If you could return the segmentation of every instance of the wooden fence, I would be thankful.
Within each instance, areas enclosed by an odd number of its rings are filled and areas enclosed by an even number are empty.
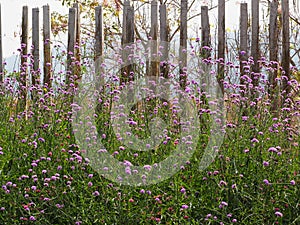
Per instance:
[[[257,85],[258,80],[254,78],[260,70],[258,61],[260,57],[259,38],[259,0],[252,0],[251,23],[251,51],[247,52],[249,43],[248,36],[248,3],[241,3],[240,8],[240,45],[236,47],[239,51],[241,76],[244,73],[243,68],[243,61],[246,61],[252,55],[254,62],[251,69],[254,85]],[[151,30],[150,35],[153,40],[160,40],[164,46],[160,60],[166,61],[168,57],[169,42],[169,38],[167,19],[167,10],[165,4],[159,4],[157,0],[151,0]],[[281,17],[282,29],[282,57],[281,64],[288,79],[284,81],[283,87],[288,93],[289,89],[287,83],[290,78],[290,60],[289,37],[289,0],[281,0],[282,13]],[[188,0],[181,0],[180,27],[180,63],[179,68],[181,85],[185,87],[187,75],[185,68],[187,65],[187,56],[186,52],[182,50],[187,48]],[[43,62],[44,80],[45,85],[51,86],[51,58],[50,35],[50,10],[48,5],[43,7],[43,42],[44,58]],[[67,50],[74,53],[77,60],[80,60],[79,48],[75,48],[76,44],[80,45],[80,15],[78,3],[69,9],[68,28],[68,39]],[[32,83],[40,82],[38,69],[39,67],[39,17],[39,8],[32,8],[32,41],[33,67],[31,71],[32,77]],[[269,44],[270,48],[269,57],[270,61],[277,61],[278,57],[278,36],[279,32],[277,24],[278,20],[278,0],[273,0],[270,5],[269,38]],[[134,13],[134,9],[129,0],[125,0],[123,7],[123,19],[122,44],[128,44],[135,41]],[[225,0],[218,0],[218,31],[217,58],[225,61]],[[95,31],[95,59],[98,64],[100,57],[103,53],[104,38],[103,25],[103,9],[101,5],[95,8],[95,18],[96,22]],[[211,39],[209,18],[208,13],[210,9],[206,6],[201,6],[201,46],[211,46]],[[24,5],[22,17],[22,31],[21,36],[22,50],[21,54],[25,56],[28,52],[28,30],[28,7]],[[166,76],[168,72],[168,67],[166,63],[160,64],[151,61],[148,70],[152,74],[156,74],[160,73]],[[224,69],[225,65],[219,62],[217,70],[218,74],[217,78],[223,92]],[[1,22],[6,22],[1,20],[1,5],[0,8],[0,67],[1,81],[3,81],[2,43]],[[71,55],[68,53],[67,66],[67,72],[75,74],[80,74],[80,67],[71,65]],[[125,81],[129,79],[131,65],[123,68],[120,80]],[[269,77],[269,81],[271,85],[276,86],[275,75],[271,73]],[[151,53],[156,55],[158,50],[156,45],[151,47]],[[210,57],[210,53],[207,49],[203,57]],[[27,59],[21,58],[21,68]],[[96,64],[96,69],[99,73],[100,66]],[[24,84],[26,87],[26,79],[23,79]],[[125,54],[123,60],[126,61],[126,56]],[[28,71],[24,71],[27,77]],[[66,82],[69,82],[68,77],[67,75]]]

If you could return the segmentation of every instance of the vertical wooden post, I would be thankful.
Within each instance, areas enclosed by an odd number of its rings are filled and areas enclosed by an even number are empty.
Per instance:
[[[132,6],[130,6],[130,1],[128,0],[124,2],[123,20],[122,39],[122,44],[126,45],[127,44],[132,43],[134,40],[134,23],[133,25],[134,19],[134,10]]]
[[[218,70],[217,79],[222,93],[224,93],[224,73],[225,65],[224,67],[225,59],[225,0],[218,0],[218,59],[221,61],[218,63],[218,67],[217,72]]]
[[[270,22],[269,31],[269,44],[270,48],[269,49],[270,61],[277,61],[278,59],[278,25],[277,21],[278,17],[278,2],[275,0],[273,0],[270,4],[270,19],[269,24]],[[269,89],[273,89],[275,86],[275,79],[277,76],[277,71],[274,75],[274,73],[270,73],[269,80],[269,82],[271,86]],[[276,69],[277,67],[277,65],[273,65],[275,66]]]
[[[211,45],[210,30],[209,18],[208,13],[208,6],[201,6],[201,56],[206,59],[210,57],[211,55],[211,50],[209,49]],[[208,93],[210,88],[211,82],[211,78],[210,74],[211,66],[205,63],[204,62],[202,66],[204,71],[204,72],[201,76],[201,81],[202,87],[201,89],[207,93]],[[206,84],[205,86],[202,84]],[[205,101],[205,97],[204,99],[204,103]]]
[[[125,46],[128,42],[127,37],[127,25],[128,11],[130,7],[130,2],[129,0],[125,0],[124,3],[123,7],[123,11],[122,34],[121,42],[122,48],[122,61],[126,64],[127,64],[128,58],[128,54],[126,54],[126,51]],[[123,66],[121,69],[120,80],[120,84],[121,84],[128,81],[129,74],[128,73],[128,66]]]
[[[96,91],[99,91],[99,96],[100,98],[104,91],[105,79],[102,66],[103,60],[104,39],[103,22],[103,10],[102,6],[97,6],[95,9],[95,87]],[[102,109],[103,103],[98,103],[96,108],[96,112],[99,113],[103,110]]]
[[[32,81],[32,85],[36,85],[39,81],[40,77],[39,79],[40,72],[39,74],[39,8],[33,8],[32,11],[32,38],[33,56],[33,62]]]
[[[127,25],[126,29],[127,31],[127,43],[133,43],[134,41],[134,10],[133,6],[130,6],[128,9],[127,17],[128,15],[128,17],[126,21],[127,22],[126,26]]]
[[[51,56],[51,49],[50,44],[51,46],[50,37],[51,30],[50,25],[50,12],[49,5],[45,5],[47,6],[43,6],[43,36],[44,56],[44,84],[48,86],[49,89],[51,86],[52,81],[51,76],[51,61],[52,63]]]
[[[158,46],[157,42],[158,30],[158,5],[157,0],[152,0],[151,5],[151,31],[150,29],[151,43],[150,41],[151,48],[150,65],[150,75],[153,76],[158,76]]]
[[[180,21],[180,41],[179,58],[180,62],[179,64],[180,80],[180,84],[181,88],[185,89],[187,82],[187,70],[186,72],[187,66],[187,17],[188,5],[188,1],[186,0],[181,0],[181,4]]]
[[[208,12],[208,6],[201,6],[201,38],[202,56],[205,58],[209,58],[211,55],[210,50],[203,47],[210,47],[211,45],[210,32],[210,28]]]
[[[127,34],[126,30],[126,26],[127,22],[126,21],[127,17],[126,17],[129,6],[130,8],[130,4],[129,0],[125,0],[124,2],[123,9],[123,17],[122,26],[123,24],[122,29],[122,34],[121,43],[123,47],[126,42],[126,39],[127,35],[125,34]]]
[[[269,33],[269,60],[272,62],[277,62],[278,60],[278,9],[278,5],[279,5],[278,1],[273,0],[270,4],[270,8]],[[272,111],[276,110],[277,106],[277,101],[275,95],[276,95],[276,91],[277,83],[275,79],[277,78],[277,73],[278,65],[276,64],[272,64],[272,68],[273,67],[275,71],[270,71],[268,80],[269,82],[268,93],[272,102]]]
[[[167,13],[166,6],[165,4],[161,4],[159,7],[160,17],[160,47],[161,55],[160,60],[162,63],[160,67],[160,72],[163,77],[168,78],[168,70],[169,72],[168,65],[168,60],[169,42],[169,35],[167,21]]]
[[[1,7],[1,3],[0,5],[0,85],[3,81],[3,55],[2,40],[2,22]]]
[[[22,25],[21,30],[22,28],[21,35],[21,50],[20,54],[21,56],[20,75],[20,89],[22,98],[21,109],[22,110],[26,109],[27,101],[27,96],[28,76],[27,64],[28,60],[28,8],[27,6],[23,6],[22,13]]]
[[[22,24],[21,43],[21,66],[20,70],[21,72],[25,72],[24,81],[22,78],[21,81],[25,82],[21,85],[26,86],[27,72],[27,66],[24,64],[27,62],[28,46],[28,8],[27,6],[23,6],[22,17]]]
[[[74,67],[72,64],[72,59],[75,53],[76,32],[76,18],[77,12],[76,8],[71,8],[69,9],[68,28],[68,37],[67,56],[67,64],[66,83],[68,85],[74,82],[74,77],[73,79],[74,73]]]
[[[122,45],[123,49],[122,54],[122,58],[125,65],[121,70],[121,74],[120,81],[121,84],[125,82],[130,81],[134,79],[134,74],[129,74],[134,71],[133,70],[134,66],[128,61],[128,57],[131,51],[130,49],[125,49],[125,47],[134,41],[134,8],[130,5],[130,1],[125,1],[124,4],[123,15],[123,19],[122,40]]]
[[[79,46],[80,44],[80,20],[81,22],[80,17],[80,10],[79,3],[74,3],[73,8],[76,8],[77,12],[76,21],[76,42]]]
[[[248,7],[247,3],[241,3],[240,8],[240,49],[239,53],[240,67],[240,76],[242,77],[244,73],[244,65],[243,61],[247,61],[248,53],[248,33],[247,35],[248,27]],[[241,77],[240,80],[241,89],[245,89],[245,87],[243,87],[245,84],[244,80]],[[242,92],[242,95],[244,95],[244,92]]]
[[[81,73],[81,69],[80,64],[81,60],[80,53],[80,44],[81,46],[80,39],[80,10],[79,3],[74,3],[73,6],[74,9],[75,7],[77,11],[76,20],[76,31],[75,52],[75,57],[77,62],[75,66],[75,75],[79,77]]]
[[[254,98],[255,87],[257,87],[259,82],[259,78],[258,73],[260,72],[258,60],[259,60],[260,51],[259,50],[259,0],[252,0],[252,6],[251,4],[252,10],[252,25],[251,44],[251,56],[253,57],[254,65],[252,66],[252,70],[251,77],[253,86],[252,91],[252,97]]]
[[[283,71],[282,76],[283,74],[286,78],[282,78],[282,87],[283,91],[285,91],[283,95],[284,97],[283,102],[282,100],[283,103],[285,99],[290,92],[291,88],[288,84],[288,82],[290,79],[290,49],[289,30],[289,26],[290,28],[289,21],[289,0],[283,0],[281,1],[282,7],[282,65]]]
[[[103,15],[102,6],[99,6],[95,8],[95,33],[95,71],[96,77],[95,75],[96,81],[96,90],[98,90],[103,87],[104,83],[104,77],[102,77],[101,68],[103,52],[104,35],[103,30]]]

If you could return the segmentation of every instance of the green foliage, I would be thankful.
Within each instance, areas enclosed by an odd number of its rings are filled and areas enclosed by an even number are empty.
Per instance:
[[[204,122],[210,120],[208,113],[202,116],[201,132],[197,152],[177,174],[167,180],[156,185],[141,187],[120,186],[98,175],[82,158],[71,128],[70,115],[66,106],[67,93],[63,92],[52,98],[44,98],[44,104],[38,103],[39,107],[31,107],[27,113],[16,110],[18,103],[8,95],[0,95],[0,152],[0,180],[2,188],[0,192],[0,220],[2,224],[31,224],[30,218],[35,217],[35,224],[74,224],[79,221],[83,224],[221,224],[230,224],[251,224],[297,224],[299,220],[299,189],[300,175],[299,149],[296,143],[300,141],[299,136],[291,136],[285,128],[289,126],[289,112],[284,112],[275,120],[267,105],[262,104],[256,111],[247,110],[247,117],[244,116],[245,111],[236,105],[234,96],[228,103],[226,137],[216,159],[205,171],[198,171],[199,162],[210,135],[209,127]],[[152,164],[166,157],[174,148],[174,141],[179,133],[175,128],[168,134],[172,141],[151,152],[139,153],[137,157],[132,157],[137,152],[129,149],[116,156],[119,161],[128,160],[140,165]],[[161,104],[159,98],[134,106],[132,116],[137,123],[132,129],[134,134],[143,137],[149,136],[147,124],[156,106]],[[108,122],[110,118],[110,106],[103,104],[98,111],[98,119],[97,127],[99,134],[106,134],[105,147],[110,150],[118,149],[120,145]],[[157,115],[167,120],[172,119],[167,106],[159,108]],[[103,103],[107,102],[115,95],[103,97]],[[283,218],[275,215],[277,211],[283,214]],[[183,210],[183,204],[189,207]],[[277,151],[269,151],[270,147]],[[111,91],[116,88],[111,85]],[[263,164],[268,161],[268,166]]]

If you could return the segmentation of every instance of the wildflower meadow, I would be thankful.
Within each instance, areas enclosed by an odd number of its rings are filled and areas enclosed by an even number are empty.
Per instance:
[[[166,66],[168,73],[154,76],[148,69],[150,49],[139,40],[125,46],[113,46],[113,52],[105,52],[98,64],[94,62],[94,58],[84,54],[91,45],[84,39],[74,49],[81,48],[82,58],[78,59],[73,52],[68,52],[59,43],[53,46],[57,53],[52,58],[51,71],[53,75],[49,83],[44,82],[41,69],[33,70],[34,56],[29,50],[25,55],[23,44],[18,50],[21,57],[26,59],[19,70],[2,72],[4,77],[0,90],[0,224],[31,224],[50,225],[73,224],[77,225],[102,224],[208,224],[238,224],[295,225],[300,224],[300,157],[299,153],[300,135],[300,83],[296,66],[291,66],[291,77],[287,77],[279,61],[270,61],[263,57],[259,59],[260,72],[253,75],[252,67],[255,62],[251,56],[241,63],[238,56],[229,61],[214,55],[203,57],[203,51],[215,51],[211,46],[202,46],[198,37],[191,41],[191,48],[184,50],[187,55],[187,67],[180,72],[180,59],[170,51],[170,57],[166,62],[154,61],[158,67]],[[219,84],[217,69],[222,64],[226,74]],[[270,85],[268,75],[276,73],[276,82]],[[36,80],[23,85],[28,76]],[[65,67],[67,59],[71,67]],[[164,48],[158,42],[158,49]],[[182,84],[182,76],[187,79]]]

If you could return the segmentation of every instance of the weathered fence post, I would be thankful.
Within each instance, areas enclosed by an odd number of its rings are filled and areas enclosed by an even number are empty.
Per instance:
[[[158,76],[158,46],[157,42],[158,30],[158,5],[157,0],[152,0],[151,5],[151,29],[150,34],[151,38],[150,47],[151,45],[150,54],[150,76]]]
[[[103,20],[103,10],[102,6],[97,6],[95,9],[95,87],[96,91],[98,91],[100,99],[104,91],[105,79],[103,72],[103,66],[102,68],[103,58],[104,41]],[[103,103],[98,103],[96,108],[96,112],[99,113],[103,110],[102,109]]]
[[[211,55],[211,51],[206,48],[211,46],[210,32],[210,28],[208,12],[208,6],[201,6],[201,42],[202,52],[201,50],[202,56],[205,58],[209,58]]]
[[[252,10],[252,28],[251,33],[252,31],[251,38],[251,55],[253,58],[254,63],[252,67],[251,76],[253,87],[251,92],[254,99],[255,95],[255,88],[258,86],[259,82],[259,74],[260,70],[259,65],[259,61],[258,63],[260,53],[259,48],[259,0],[252,0],[252,6],[251,4]]]
[[[0,5],[0,85],[3,81],[3,55],[2,40],[2,22],[1,17],[2,19],[1,10],[1,3]]]
[[[240,77],[242,77],[244,73],[244,65],[247,60],[248,54],[248,33],[247,35],[248,27],[248,7],[247,3],[241,3],[240,8],[240,49],[239,53],[240,67]],[[246,89],[244,79],[240,78],[240,86],[242,93],[240,93],[244,96],[245,93],[244,93]]]
[[[39,83],[40,78],[39,75],[40,75],[39,70],[39,8],[33,8],[32,11],[32,48],[33,56],[33,70],[31,75],[32,77],[32,85],[34,86],[38,83]]]
[[[78,76],[78,79],[81,73],[81,69],[80,64],[81,60],[80,53],[80,44],[81,46],[80,39],[80,31],[81,33],[80,24],[80,10],[79,3],[74,3],[73,6],[74,9],[75,7],[77,11],[76,18],[76,33],[75,50],[74,48],[75,53],[74,55],[76,59],[76,62],[74,75]]]
[[[69,84],[74,82],[74,72],[75,72],[73,63],[75,63],[71,61],[75,61],[73,57],[75,53],[76,32],[76,14],[77,16],[76,10],[77,12],[76,8],[70,8],[69,11],[68,30],[68,36],[67,55],[67,65],[66,80],[66,84],[69,85]]]
[[[27,76],[27,66],[24,64],[27,62],[28,46],[28,8],[27,6],[23,6],[22,17],[22,22],[21,41],[21,66],[20,71],[23,72],[21,71],[25,72],[24,80],[22,80],[20,81],[26,82]],[[26,86],[26,83],[23,83],[24,86]]]
[[[43,6],[43,36],[44,56],[44,66],[43,64],[44,72],[44,84],[48,86],[49,89],[51,86],[52,81],[51,76],[51,51],[50,44],[51,46],[50,35],[51,31],[50,24],[50,12],[49,5],[45,5],[47,6]]]
[[[103,15],[102,6],[99,6],[95,8],[95,66],[96,90],[99,90],[99,92],[101,88],[104,87],[104,78],[102,75],[102,70],[101,68],[103,53],[104,36],[103,29]]]
[[[208,12],[208,6],[201,6],[201,53],[202,57],[206,59],[210,57],[211,55],[211,51],[209,48],[211,47],[210,28]],[[205,63],[203,63],[203,68],[204,72],[201,76],[201,84],[207,84],[202,88],[208,92],[211,84],[212,78],[211,80],[210,72],[211,66]]]
[[[126,18],[127,20],[128,9],[130,6],[130,2],[129,0],[125,0],[124,2],[123,9],[123,17],[122,26],[123,24],[122,31],[122,35],[121,42],[122,46],[126,43],[127,39],[127,32],[126,28],[127,22]]]
[[[161,53],[160,62],[162,63],[160,66],[160,73],[163,77],[168,78],[168,71],[169,73],[168,63],[169,41],[169,35],[167,21],[167,13],[166,6],[165,4],[161,4],[159,7],[160,17],[160,49]]]
[[[128,58],[128,54],[127,54],[124,52],[129,50],[125,49],[125,45],[128,43],[127,36],[127,27],[128,11],[130,7],[130,2],[129,0],[125,0],[124,2],[123,9],[123,13],[122,32],[121,44],[122,48],[122,59],[123,63],[127,64]],[[127,82],[129,76],[128,71],[128,66],[122,66],[121,70],[120,79],[120,84]]]
[[[225,59],[225,0],[218,0],[218,56],[217,56],[220,61],[218,64],[217,75],[217,79],[222,92],[223,94],[224,92],[224,73],[225,65],[224,67]]]
[[[185,88],[187,83],[187,36],[187,17],[188,5],[188,1],[186,0],[181,0],[181,4],[180,11],[181,9],[180,16],[180,40],[179,59],[180,61],[179,66],[180,80],[180,84],[181,88]]]
[[[270,8],[269,33],[269,58],[270,62],[276,62],[278,61],[278,21],[277,23],[278,17],[278,7],[279,3],[277,1],[273,0],[270,4]],[[277,103],[276,90],[277,84],[276,79],[278,71],[277,72],[278,66],[278,65],[274,63],[271,65],[274,70],[269,72],[269,76],[268,81],[269,81],[268,92],[270,99],[272,103],[272,111],[276,110],[278,106]]]
[[[123,47],[122,55],[122,59],[125,64],[125,65],[121,70],[120,82],[121,84],[125,82],[134,80],[134,74],[131,74],[131,72],[134,72],[134,65],[132,65],[129,61],[128,57],[132,50],[125,47],[134,42],[134,8],[130,5],[130,1],[126,1],[124,2],[123,15],[123,19],[122,40],[122,49]]]
[[[22,13],[22,23],[21,30],[22,28],[21,35],[21,50],[20,54],[21,56],[20,75],[20,86],[21,94],[22,98],[21,109],[26,109],[27,100],[27,96],[28,76],[27,64],[28,60],[28,8],[27,6],[23,6]]]
[[[289,0],[282,0],[281,5],[282,3],[282,66],[283,70],[282,75],[286,76],[282,80],[282,90],[284,91],[283,95],[285,100],[291,89],[291,88],[288,84],[289,79],[290,81],[290,52],[289,27],[290,29],[289,20]],[[284,103],[284,101],[281,102]]]
[[[76,13],[77,11],[76,16],[76,42],[79,46],[80,44],[80,21],[81,23],[80,16],[80,10],[79,3],[74,3],[73,6],[73,8],[76,8]],[[79,54],[79,51],[78,52]]]

